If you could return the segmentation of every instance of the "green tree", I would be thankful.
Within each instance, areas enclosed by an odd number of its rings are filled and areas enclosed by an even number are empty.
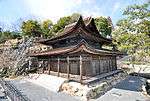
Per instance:
[[[21,29],[24,35],[31,36],[41,36],[42,35],[42,31],[41,26],[38,22],[39,21],[30,20],[26,20],[28,21],[24,21],[22,24]]]
[[[11,36],[12,39],[18,38],[21,38],[22,34],[21,32],[12,31],[11,34],[12,38]]]
[[[150,30],[150,11],[149,6],[150,8],[150,3],[146,3],[141,5],[136,5],[128,6],[123,13],[126,17],[127,18],[122,19],[117,22],[117,25],[115,31],[113,33],[113,37],[115,40],[115,42],[113,43],[117,44],[118,48],[123,51],[128,53],[128,54],[132,56],[132,62],[139,61],[145,61],[148,56],[149,59],[150,55],[150,36],[149,38]]]
[[[2,28],[0,26],[0,34],[2,32]]]
[[[5,32],[1,32],[0,35],[0,42],[4,42],[8,39],[12,39],[13,37],[12,33],[9,31],[3,31]]]
[[[50,29],[51,30],[53,26],[53,22],[50,20],[47,20],[43,21],[41,26],[44,37],[52,37],[52,33],[50,33]]]
[[[76,22],[79,18],[80,14],[76,13],[73,13],[71,16],[63,17],[59,19],[55,25],[53,25],[53,27],[51,31],[49,32],[51,33],[55,33],[63,31],[63,29],[64,29],[66,25]]]
[[[63,17],[59,19],[55,25],[54,24],[52,31],[51,29],[52,33],[54,33],[61,32],[65,27],[66,25],[70,24],[71,17],[69,16],[67,17]]]
[[[107,37],[107,36],[111,36],[112,28],[111,24],[110,24],[108,19],[104,17],[99,17],[95,18],[95,21],[98,31],[101,32],[102,36]]]

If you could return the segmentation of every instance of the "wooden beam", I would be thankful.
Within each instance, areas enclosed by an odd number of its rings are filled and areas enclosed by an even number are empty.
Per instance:
[[[82,61],[82,56],[80,54],[80,81],[81,83],[83,78],[82,77],[82,64],[83,66]]]
[[[59,71],[60,73],[60,59],[58,58],[57,66],[58,78],[60,76]]]
[[[71,60],[75,60],[75,61],[80,59],[78,58],[80,57],[69,57],[70,62]],[[90,59],[89,57],[82,57],[82,60],[87,61],[91,60]],[[66,61],[66,58],[61,57],[63,58],[59,57],[60,61],[63,60],[61,61]],[[51,60],[57,61],[59,59],[57,58],[53,58],[55,57],[51,58]],[[46,60],[48,59],[44,59],[42,60]]]
[[[67,77],[69,80],[70,76],[69,74],[70,70],[70,62],[69,64],[70,60],[69,62],[69,56],[67,56]]]

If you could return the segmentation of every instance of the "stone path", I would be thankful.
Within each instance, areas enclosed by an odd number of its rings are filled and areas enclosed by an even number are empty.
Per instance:
[[[79,99],[68,95],[63,93],[57,93],[49,90],[45,88],[38,85],[32,83],[25,80],[13,80],[9,83],[11,83],[17,87],[23,94],[24,95],[25,95],[32,101],[79,101]]]
[[[150,101],[150,97],[149,99],[146,95],[143,95],[140,91],[139,93],[141,87],[145,82],[143,78],[139,77],[128,76],[125,80],[124,80],[119,83],[113,88],[104,95],[96,99],[92,99],[89,101]],[[11,83],[17,87],[20,91],[30,99],[32,100],[30,101],[81,101],[80,98],[71,96],[68,95],[60,92],[61,93],[54,92],[47,89],[38,85],[32,83],[25,80],[12,80]]]
[[[3,91],[4,91],[4,90],[0,84],[0,101],[10,101],[5,95]]]
[[[60,86],[67,80],[66,78],[56,77],[58,76],[53,76],[45,74],[33,74],[29,76],[31,77],[26,80],[28,81],[35,84],[43,87],[50,90],[51,91],[58,93],[56,92],[59,91]]]
[[[97,99],[96,100],[97,101],[150,101],[150,98],[138,91],[140,91],[139,87],[140,89],[142,85],[144,82],[145,84],[144,79],[145,78],[130,76],[128,77],[124,80],[117,84],[114,88],[109,91],[104,95]],[[95,101],[95,100],[91,100],[94,101]]]
[[[137,92],[141,90],[140,88],[143,87],[141,86],[146,84],[146,79],[142,78],[143,77],[132,76],[128,76],[127,78],[116,85],[115,88],[120,89],[132,91],[137,91]]]

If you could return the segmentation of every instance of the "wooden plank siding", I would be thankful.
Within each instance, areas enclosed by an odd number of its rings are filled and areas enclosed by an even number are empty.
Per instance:
[[[42,67],[42,71],[44,74],[44,70],[45,70],[49,71],[46,73],[50,74],[50,71],[58,72],[58,74],[56,75],[60,76],[61,74],[62,73],[66,73],[67,75],[68,80],[70,76],[69,75],[71,74],[76,75],[80,75],[80,79],[82,79],[82,76],[90,77],[98,75],[112,71],[116,70],[117,69],[116,66],[116,58],[115,56],[111,57],[113,56],[96,56],[90,55],[92,56],[88,55],[89,56],[85,55],[81,55],[83,56],[74,57],[72,56],[62,57],[58,57],[54,58],[50,57],[46,60],[45,60],[42,62],[46,61],[45,62],[47,61],[47,68]]]

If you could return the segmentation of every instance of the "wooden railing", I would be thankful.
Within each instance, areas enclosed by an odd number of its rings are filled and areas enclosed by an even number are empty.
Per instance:
[[[0,83],[2,86],[7,97],[8,96],[11,100],[12,101],[31,101],[29,98],[24,95],[22,95],[22,94],[12,83],[11,85],[9,81],[5,81],[5,80],[1,78],[0,81]]]

